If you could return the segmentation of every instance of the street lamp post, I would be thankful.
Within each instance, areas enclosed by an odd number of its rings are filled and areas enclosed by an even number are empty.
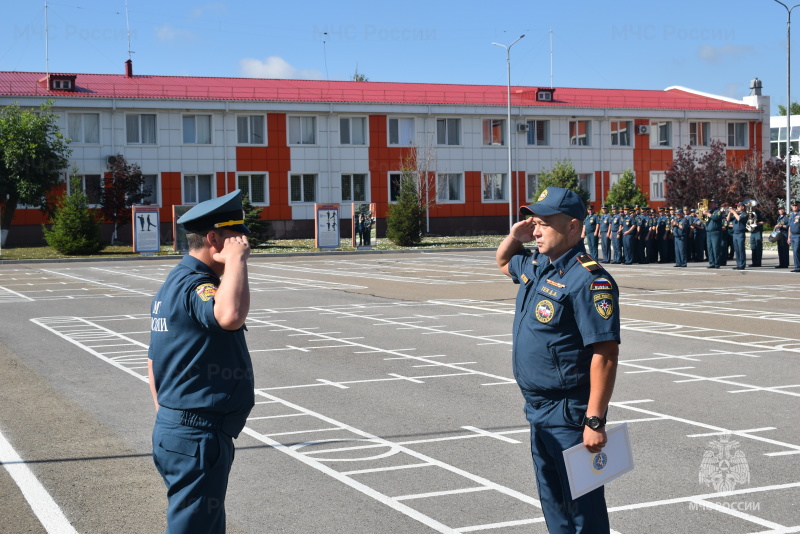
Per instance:
[[[508,159],[508,176],[509,206],[509,232],[514,223],[513,218],[514,211],[513,207],[512,174],[512,149],[511,142],[512,138],[511,119],[511,72],[510,51],[512,46],[526,36],[523,34],[508,46],[497,43],[491,43],[506,49],[507,55],[507,74],[508,78],[507,85],[507,137]]]
[[[789,209],[791,193],[790,183],[791,175],[791,98],[790,94],[791,82],[790,76],[791,72],[790,54],[791,54],[790,44],[791,38],[791,14],[792,10],[800,5],[796,4],[790,8],[785,4],[779,0],[773,0],[777,3],[783,6],[787,12],[787,105],[786,109],[787,121],[786,144],[786,209]]]

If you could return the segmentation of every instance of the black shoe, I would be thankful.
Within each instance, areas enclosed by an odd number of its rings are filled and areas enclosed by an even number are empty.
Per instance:
[[[717,267],[716,266],[710,265],[705,268],[709,269],[713,269]]]
[[[733,267],[732,270],[745,270],[745,267]]]
[[[780,265],[774,267],[775,269],[788,268],[788,266],[784,266]]]
[[[800,272],[800,270],[792,270],[794,271],[790,271],[793,272]]]

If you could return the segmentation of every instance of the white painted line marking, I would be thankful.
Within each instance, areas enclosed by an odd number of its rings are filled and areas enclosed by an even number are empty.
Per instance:
[[[516,444],[520,444],[521,442],[517,440],[511,439],[499,434],[475,427],[471,426],[462,426],[462,428],[476,433],[480,435],[485,436],[509,443]]]
[[[453,490],[447,490],[417,494],[412,494],[394,497],[397,501],[419,499],[450,495],[454,495],[473,492],[486,491],[493,488],[483,486],[481,487],[466,488]]]
[[[342,475],[346,475],[348,476],[358,474],[363,474],[384,472],[397,470],[417,468],[427,467],[431,467],[433,465],[429,463],[417,463],[415,464],[408,464],[395,466],[391,466],[379,468],[366,469],[349,471],[345,471],[341,472]]]
[[[341,389],[349,389],[349,387],[335,382],[323,379],[317,379],[320,383],[333,386],[338,388]]]
[[[726,507],[709,501],[704,499],[692,499],[691,501],[705,508],[709,508],[725,514],[729,515],[766,527],[774,529],[779,528],[783,528],[783,526],[773,522],[748,514],[746,514],[730,506]]]
[[[34,513],[48,533],[68,534],[77,533],[59,507],[7,440],[0,431],[0,461],[19,488]]]
[[[696,434],[691,434],[686,436],[690,438],[699,437],[703,437],[718,436],[730,433],[725,431],[721,431],[719,432],[704,433]],[[776,427],[764,427],[760,428],[741,430],[735,432],[739,433],[749,433],[760,432],[765,431],[776,430]]]

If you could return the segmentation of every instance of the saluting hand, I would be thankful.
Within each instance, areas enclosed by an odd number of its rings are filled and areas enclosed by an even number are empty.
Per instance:
[[[523,243],[526,243],[534,240],[533,233],[535,229],[536,225],[533,218],[529,218],[518,222],[513,225],[510,234],[514,239]]]
[[[223,248],[218,252],[213,254],[213,259],[218,262],[224,264],[230,261],[246,261],[249,256],[251,251],[248,239],[245,235],[237,235],[225,238]]]

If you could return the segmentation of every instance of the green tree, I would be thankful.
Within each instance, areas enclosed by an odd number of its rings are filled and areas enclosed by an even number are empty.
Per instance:
[[[387,238],[396,245],[403,246],[412,246],[420,242],[422,238],[422,218],[425,212],[418,193],[416,176],[414,170],[406,167],[401,174],[399,196],[396,204],[390,206],[387,215]]]
[[[5,206],[0,223],[3,229],[9,229],[18,205],[23,204],[40,206],[44,211],[48,211],[47,193],[58,184],[62,171],[68,167],[68,159],[71,154],[67,141],[63,136],[57,126],[58,116],[51,113],[52,102],[48,101],[40,106],[38,111],[30,109],[22,110],[16,102],[0,109],[0,199],[5,199]]]
[[[583,190],[580,186],[578,175],[571,160],[567,159],[562,161],[556,161],[552,169],[548,171],[543,169],[538,178],[538,186],[536,192],[532,198],[537,200],[544,188],[551,187],[559,187],[571,190],[575,192],[580,196],[584,203],[588,203],[590,197],[589,192]]]
[[[70,178],[70,191],[64,194],[54,210],[52,227],[49,231],[44,224],[42,226],[44,237],[48,245],[60,253],[67,255],[80,255],[93,254],[103,249],[105,245],[100,238],[100,224],[89,208],[89,199],[82,189],[80,177],[76,176],[78,170],[73,167],[73,174]]]
[[[618,205],[619,206],[629,205],[633,206],[638,205],[645,205],[649,202],[646,196],[635,181],[635,176],[631,169],[627,169],[622,175],[617,183],[610,189],[606,198],[606,204]]]
[[[118,229],[131,221],[131,207],[135,204],[139,204],[152,192],[149,187],[144,187],[145,179],[138,164],[134,163],[129,164],[121,153],[109,158],[108,168],[109,172],[105,174],[101,194],[101,208],[105,221],[113,224],[112,245],[116,242]]]
[[[252,232],[247,236],[250,244],[251,248],[257,248],[265,246],[271,231],[271,226],[270,222],[259,218],[263,208],[257,207],[252,204],[249,198],[249,194],[245,193],[242,199],[242,203],[244,214],[245,226]]]
[[[369,80],[367,76],[363,74],[358,72],[358,67],[356,67],[355,71],[351,79],[352,81],[359,82],[368,82]]]
[[[796,102],[791,102],[791,115],[800,115],[800,103]],[[779,104],[778,107],[780,116],[786,116],[786,107]]]

